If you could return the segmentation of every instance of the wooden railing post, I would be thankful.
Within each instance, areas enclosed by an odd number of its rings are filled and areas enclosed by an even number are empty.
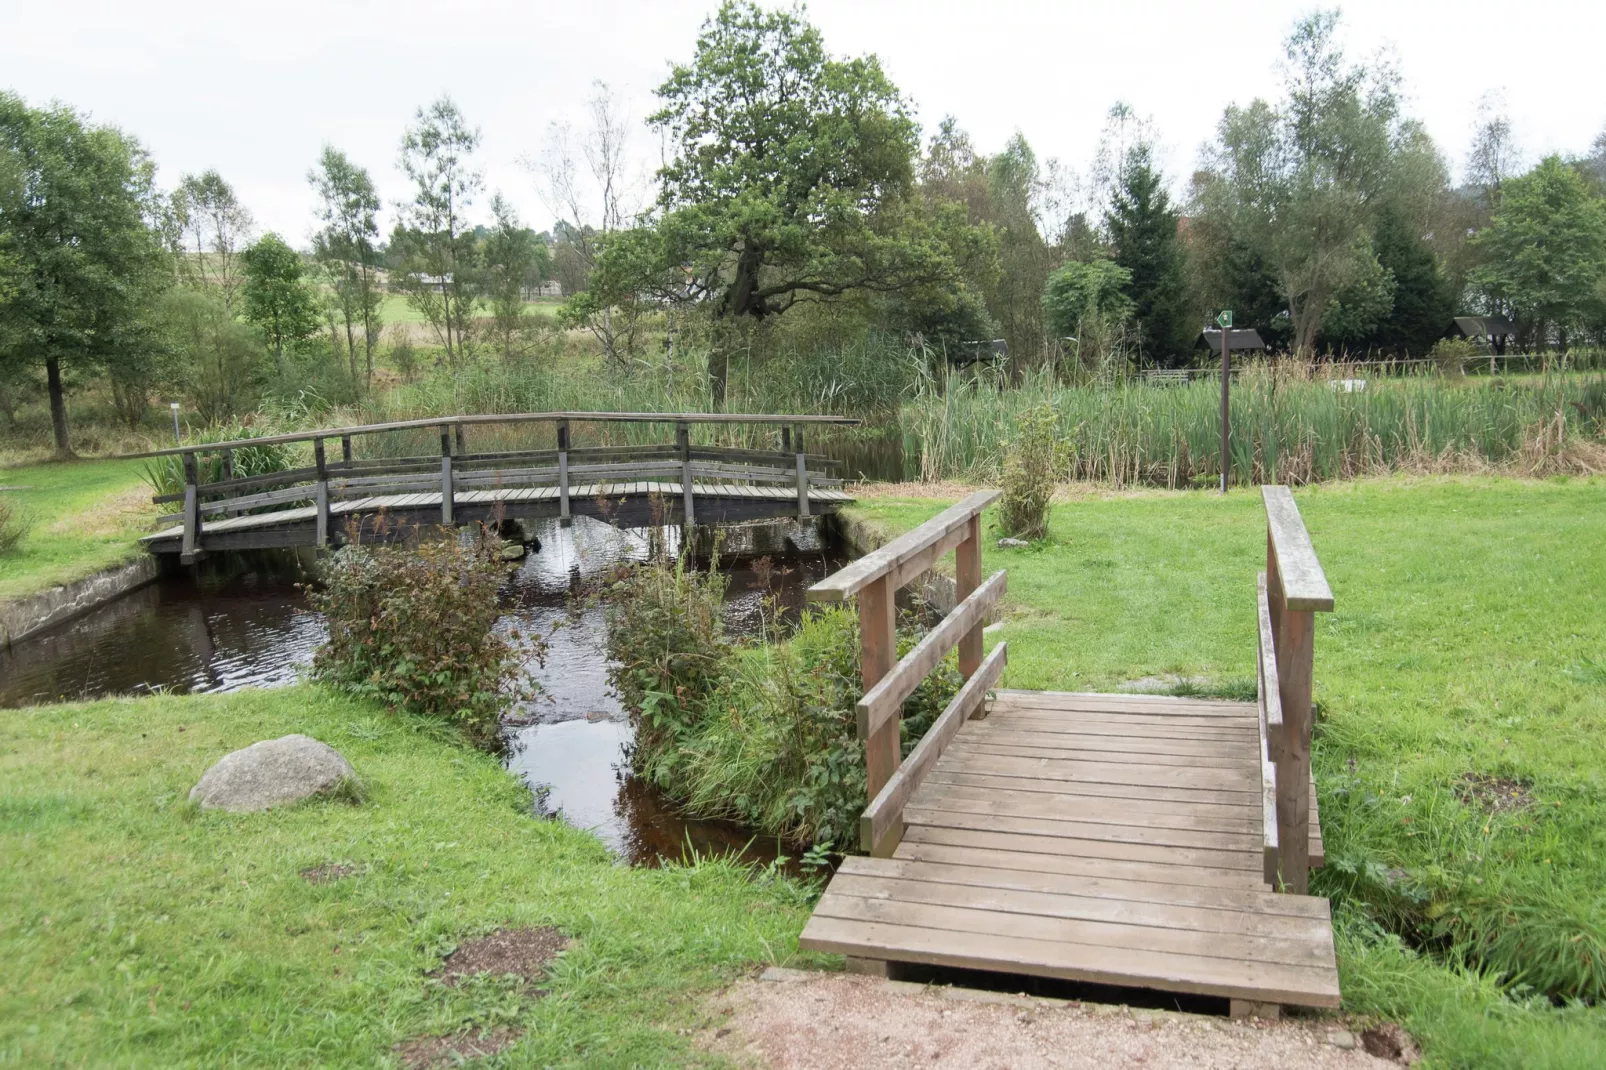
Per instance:
[[[1282,885],[1286,891],[1300,895],[1308,892],[1312,712],[1313,612],[1289,610],[1284,607],[1276,640],[1278,679],[1284,726],[1279,736],[1276,761],[1279,864]]]
[[[560,516],[560,525],[565,526],[571,525],[570,491],[568,472],[568,454],[570,447],[570,425],[568,420],[560,420],[557,424],[557,446],[558,484]]]
[[[451,525],[454,521],[454,503],[453,472],[450,427],[443,423],[440,427],[441,470],[441,516],[443,525]]]
[[[466,434],[463,426],[460,422],[454,425],[454,430],[456,445],[456,452],[459,457],[466,456],[467,452],[466,445]]]
[[[314,546],[322,550],[328,545],[330,510],[330,498],[324,439],[314,439],[314,452],[316,472],[315,497],[316,513]]]
[[[350,434],[341,436],[342,454],[342,460],[348,467],[354,459],[352,436]]]
[[[965,537],[956,548],[956,604],[962,602],[976,590],[981,581],[981,518],[979,512],[967,521]],[[959,670],[964,679],[968,680],[982,664],[983,652],[983,631],[986,621],[982,618],[963,636],[958,645]]]
[[[680,421],[677,425],[676,436],[676,444],[681,464],[681,477],[683,492],[683,525],[688,529],[695,524],[694,486],[689,434],[689,424]]]
[[[225,449],[222,454],[223,474],[225,481],[229,481],[234,479],[235,472],[234,463],[234,451],[231,449]]]
[[[864,586],[858,593],[858,609],[861,638],[861,683],[867,693],[893,668],[897,660],[894,590],[889,575],[883,575]],[[890,717],[878,730],[868,732],[864,737],[866,757],[867,799],[874,799],[897,769],[901,758],[900,717]]]
[[[182,563],[188,564],[195,560],[199,554],[201,531],[198,490],[198,471],[195,453],[187,452],[182,455],[182,468],[184,477],[183,528],[180,559]]]
[[[795,456],[797,487],[798,519],[807,519],[810,515],[810,509],[808,489],[808,476],[803,427],[798,425],[795,435]]]

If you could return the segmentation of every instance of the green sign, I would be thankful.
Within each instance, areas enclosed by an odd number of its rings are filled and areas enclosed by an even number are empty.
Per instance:
[[[1233,314],[1231,310],[1224,310],[1218,315],[1217,320],[1218,325],[1224,329],[1231,328],[1232,324]]]

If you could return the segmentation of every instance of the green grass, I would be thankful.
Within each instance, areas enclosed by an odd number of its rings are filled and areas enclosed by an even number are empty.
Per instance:
[[[1336,612],[1317,617],[1315,681],[1319,715],[1314,753],[1329,864],[1317,886],[1338,903],[1341,967],[1349,1007],[1399,1018],[1424,1039],[1439,1065],[1573,1066],[1606,1064],[1606,1017],[1598,1010],[1559,1011],[1523,998],[1536,992],[1601,998],[1606,984],[1606,641],[1606,479],[1528,481],[1469,477],[1373,480],[1304,488],[1297,500],[1335,593]],[[1258,494],[1149,491],[1132,494],[1099,493],[1055,506],[1048,540],[1029,549],[985,549],[984,568],[1009,570],[1009,614],[988,642],[1009,641],[1008,687],[1105,690],[1147,675],[1203,676],[1224,693],[1253,693],[1254,576],[1264,563],[1264,518]],[[1534,807],[1492,817],[1459,801],[1455,789],[1467,771],[1531,781]],[[853,513],[892,529],[907,528],[940,510],[938,502],[868,500]],[[1396,930],[1437,949],[1430,956],[1410,952],[1389,934]]]
[[[654,870],[622,868],[585,832],[531,816],[531,799],[493,758],[444,739],[414,722],[310,686],[218,696],[144,698],[6,711],[0,723],[0,951],[0,1066],[389,1066],[392,1045],[412,1036],[510,1024],[525,1035],[495,1066],[648,1066],[705,1062],[679,1028],[704,1024],[703,996],[756,963],[788,960],[807,911],[803,888],[720,862]],[[317,802],[258,814],[203,813],[186,804],[187,791],[211,763],[232,749],[291,732],[304,732],[335,746],[352,761],[366,789],[366,803]],[[557,925],[574,941],[537,999],[496,981],[446,988],[428,976],[457,942],[504,925]],[[356,876],[314,887],[297,874],[328,861],[354,864]]]
[[[27,489],[1,492],[34,518],[32,528],[14,553],[0,558],[0,599],[23,597],[55,585],[73,581],[136,556],[136,538],[156,512],[142,481],[139,461],[76,461],[0,469],[0,487],[19,486]]]
[[[381,319],[384,324],[402,323],[409,324],[426,322],[422,314],[410,304],[406,295],[397,293],[388,293],[383,296],[380,308]],[[524,304],[527,313],[552,317],[563,303],[562,299],[548,298],[538,298]],[[477,315],[489,315],[482,310]]]

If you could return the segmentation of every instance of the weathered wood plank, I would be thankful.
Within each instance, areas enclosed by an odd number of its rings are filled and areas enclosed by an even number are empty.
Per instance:
[[[1176,887],[1183,891],[1205,888],[1222,888],[1264,893],[1258,872],[1242,869],[1217,869],[1160,862],[1122,860],[1079,855],[1054,854],[939,842],[937,836],[962,834],[955,830],[931,829],[905,839],[894,853],[894,859],[949,864],[979,873],[996,870],[1138,882]]]
[[[1334,604],[1333,595],[1290,490],[1285,486],[1265,485],[1262,490],[1270,540],[1275,549],[1278,577],[1285,607],[1297,611],[1332,611]]]
[[[904,563],[929,545],[939,541],[1001,496],[1001,491],[978,491],[935,517],[852,563],[811,587],[807,593],[811,599],[823,601],[841,601],[851,597],[870,582],[894,572]]]

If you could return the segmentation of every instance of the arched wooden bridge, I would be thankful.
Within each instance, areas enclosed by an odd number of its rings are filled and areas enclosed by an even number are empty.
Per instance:
[[[143,538],[149,551],[192,561],[207,551],[336,546],[354,532],[367,541],[400,538],[422,527],[525,518],[597,517],[623,526],[717,524],[831,512],[851,499],[834,474],[838,462],[805,451],[806,427],[857,424],[852,418],[811,415],[785,415],[560,412],[431,418],[181,446],[140,456],[178,459],[184,490],[155,497],[181,508],[163,520],[173,525]],[[236,461],[245,451],[283,445],[310,453],[310,462],[284,471],[237,476]],[[553,447],[470,451],[470,433],[487,430],[529,442],[550,438]],[[575,446],[571,439],[576,426],[604,430],[615,444]],[[417,442],[438,434],[439,452],[417,453]],[[650,441],[658,428],[674,428],[673,443]],[[699,444],[693,436],[718,440]]]
[[[1005,591],[1005,573],[981,580],[980,513],[997,492],[980,492],[810,589],[816,600],[858,600],[864,695],[857,705],[860,736],[865,740],[869,803],[861,819],[862,857],[848,857],[831,880],[799,939],[803,948],[846,955],[850,970],[890,974],[908,965],[956,967],[1226,998],[1234,1015],[1275,1016],[1282,1005],[1336,1007],[1340,996],[1328,900],[1306,895],[1309,869],[1321,864],[1322,850],[1310,761],[1313,613],[1332,610],[1331,592],[1288,488],[1266,486],[1267,569],[1258,582],[1257,703],[1117,694],[1042,692],[997,689],[1008,654],[1003,642],[984,658],[982,627]],[[892,605],[895,592],[955,549],[958,606],[900,661],[896,655]],[[906,757],[900,744],[900,706],[955,646],[965,685]],[[1245,576],[1244,616],[1255,604]]]

